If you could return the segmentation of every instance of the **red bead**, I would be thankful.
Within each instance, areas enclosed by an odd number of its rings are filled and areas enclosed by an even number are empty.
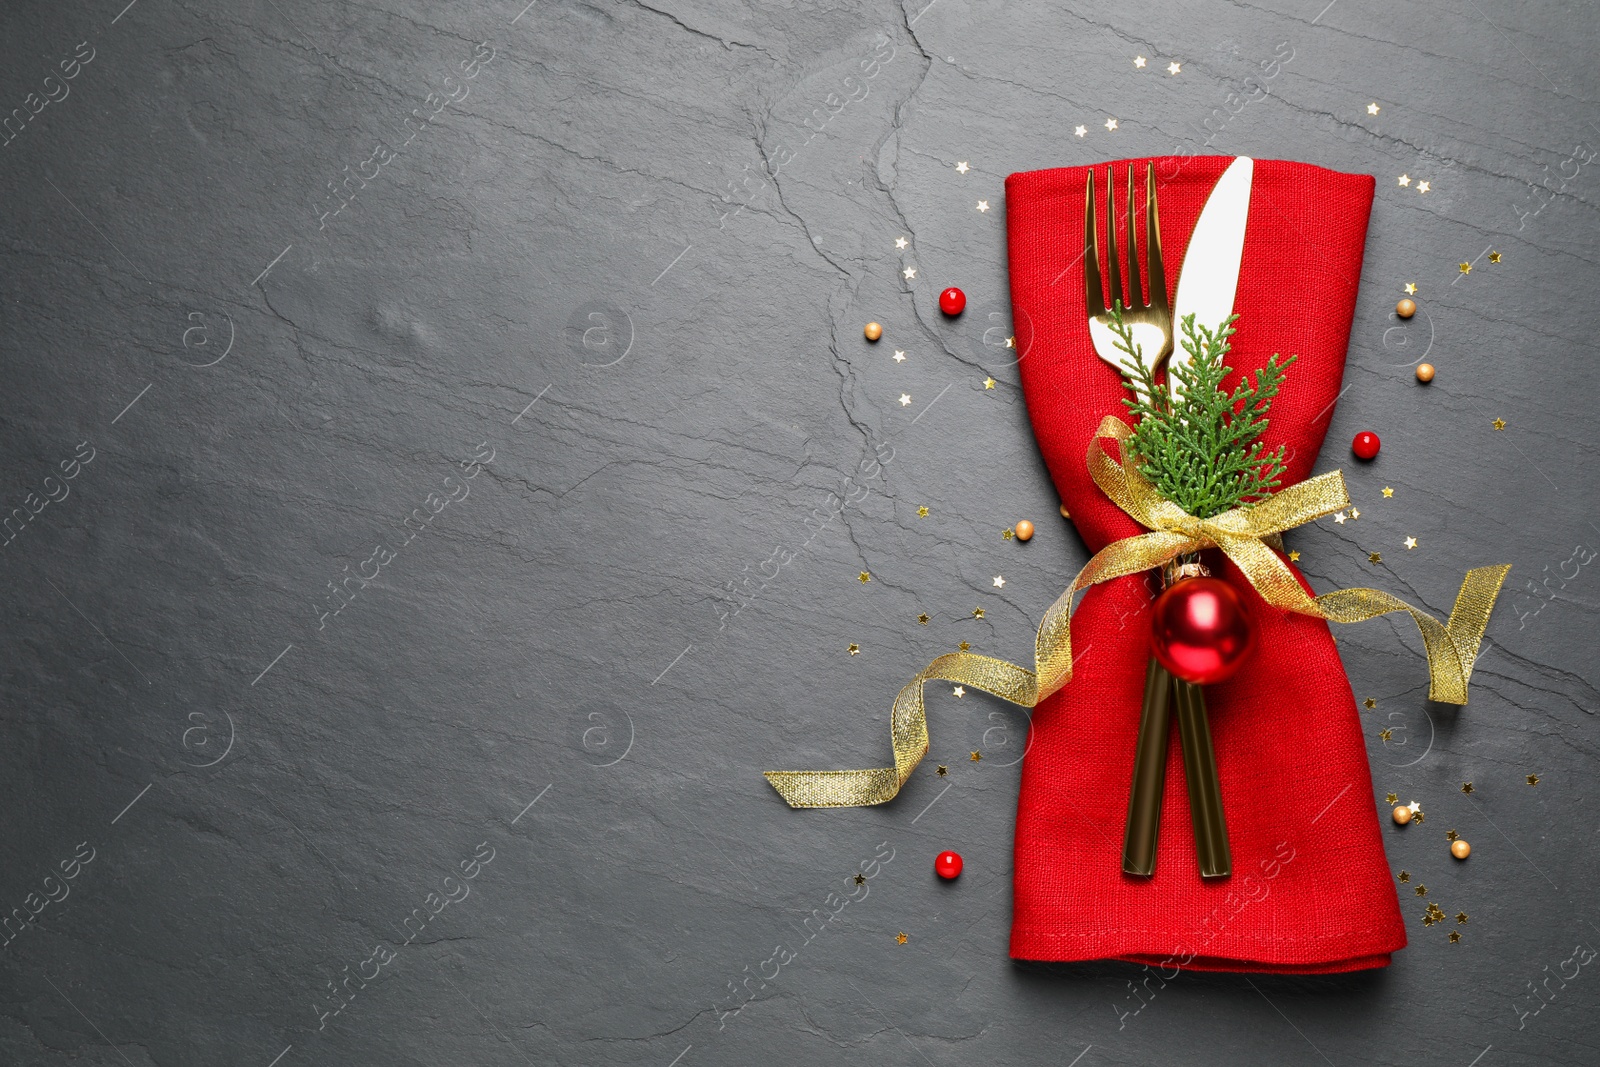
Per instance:
[[[961,856],[953,851],[944,851],[937,856],[935,863],[935,870],[939,877],[948,880],[952,880],[959,876],[963,868],[963,861]]]
[[[1361,460],[1371,460],[1378,454],[1381,447],[1381,441],[1377,435],[1369,431],[1363,431],[1355,436],[1352,443],[1352,451]]]
[[[961,289],[954,287],[949,287],[940,294],[939,303],[941,311],[948,316],[957,316],[963,311],[966,305],[966,297]]]
[[[1163,592],[1154,603],[1151,646],[1159,662],[1176,677],[1200,685],[1223,681],[1234,674],[1256,646],[1256,629],[1238,593],[1228,583],[1216,578],[1200,577],[1181,580]]]

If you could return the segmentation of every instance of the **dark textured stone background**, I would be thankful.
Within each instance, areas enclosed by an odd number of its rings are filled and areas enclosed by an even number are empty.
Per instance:
[[[64,90],[0,149],[4,202],[0,513],[58,495],[3,548],[3,909],[43,910],[0,953],[0,1048],[7,1063],[94,1065],[964,1063],[1594,1064],[1600,978],[1583,969],[1536,1015],[1529,997],[1596,929],[1595,690],[1595,472],[1596,15],[1586,3],[1460,2],[1060,3],[549,0],[457,4],[75,0],[10,4],[0,15],[0,115]],[[1034,449],[1009,349],[1002,179],[1011,171],[1174,150],[1300,159],[1379,178],[1347,377],[1320,467],[1345,467],[1362,519],[1291,534],[1316,585],[1379,584],[1444,615],[1467,565],[1514,563],[1465,711],[1427,706],[1416,634],[1402,617],[1338,631],[1367,729],[1376,790],[1423,802],[1427,826],[1385,831],[1391,858],[1470,924],[1423,927],[1424,902],[1403,891],[1411,944],[1387,971],[1322,979],[1183,974],[1135,1016],[1125,965],[1034,966],[1009,961],[1011,830],[1026,716],[984,696],[931,696],[933,751],[896,802],[873,810],[797,813],[781,805],[760,770],[884,763],[890,697],[921,664],[965,638],[984,652],[1025,659],[1037,617],[1084,558]],[[894,859],[739,1013],[735,992],[883,843]],[[318,621],[332,583],[366,568],[377,544],[397,553],[339,614]],[[799,555],[736,617],[728,593],[782,547]],[[327,184],[372,167],[378,141],[396,153],[340,213]],[[329,984],[370,969],[377,944],[396,955],[336,1016]],[[401,522],[430,495],[467,492],[406,545]],[[401,925],[435,891],[457,897],[409,946]],[[806,516],[833,491],[854,502],[810,544]],[[1344,444],[1363,427],[1384,436],[1376,463],[1353,465]],[[1391,310],[1405,280],[1420,284],[1423,313],[1401,330]],[[1236,108],[1246,78],[1292,48],[1261,98]],[[946,846],[967,858],[958,884],[937,883],[930,862]],[[942,320],[934,297],[948,283],[970,294],[963,318]],[[1455,827],[1477,847],[1466,865],[1449,860],[1442,831]],[[475,851],[494,857],[471,882],[446,881]],[[1026,547],[998,534],[1022,516],[1040,527]],[[1425,351],[1440,376],[1421,390],[1409,370]],[[71,81],[43,81],[86,40]],[[764,154],[784,161],[776,187],[758,182]]]

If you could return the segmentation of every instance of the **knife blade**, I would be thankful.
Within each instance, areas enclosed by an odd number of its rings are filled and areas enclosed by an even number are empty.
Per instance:
[[[1253,158],[1237,156],[1215,183],[1188,242],[1176,287],[1173,324],[1175,343],[1168,367],[1168,378],[1176,393],[1179,389],[1171,369],[1189,362],[1189,354],[1183,346],[1183,320],[1193,313],[1196,325],[1215,329],[1232,314],[1241,264],[1253,175]]]

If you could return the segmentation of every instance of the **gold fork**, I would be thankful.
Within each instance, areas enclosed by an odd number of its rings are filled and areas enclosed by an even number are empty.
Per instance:
[[[1109,269],[1102,264],[1098,242],[1099,214],[1096,203],[1094,171],[1088,174],[1085,216],[1085,294],[1091,338],[1098,355],[1121,371],[1128,357],[1116,347],[1118,339],[1112,328],[1114,309],[1121,305],[1123,321],[1133,338],[1136,351],[1153,354],[1144,358],[1153,376],[1174,352],[1174,330],[1164,271],[1153,164],[1147,163],[1145,177],[1145,219],[1144,248],[1149,280],[1149,299],[1147,304],[1135,236],[1137,228],[1134,167],[1127,171],[1128,299],[1123,301],[1122,264],[1116,236],[1113,168],[1107,168],[1106,241]],[[1104,299],[1108,289],[1111,304]]]

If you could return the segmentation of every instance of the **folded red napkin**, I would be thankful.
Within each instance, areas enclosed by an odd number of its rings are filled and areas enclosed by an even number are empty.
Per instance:
[[[1380,833],[1365,746],[1352,692],[1325,621],[1269,608],[1224,558],[1212,552],[1211,569],[1239,588],[1259,625],[1259,649],[1234,678],[1205,689],[1234,863],[1230,878],[1201,880],[1176,729],[1171,741],[1155,874],[1147,879],[1121,873],[1122,842],[1149,646],[1150,589],[1138,575],[1098,585],[1086,592],[1071,624],[1076,663],[1071,683],[1036,709],[1022,776],[1015,841],[1014,958],[1056,961],[1110,958],[1192,969],[1320,973],[1384,966],[1407,941]],[[1229,362],[1236,371],[1256,371],[1275,353],[1299,355],[1273,408],[1263,446],[1288,445],[1287,486],[1311,474],[1340,388],[1375,180],[1285,161],[1257,160],[1235,308],[1240,317]],[[1013,174],[1006,180],[1010,275],[1022,383],[1036,438],[1063,501],[1090,552],[1143,531],[1092,482],[1084,461],[1096,427],[1106,414],[1126,416],[1119,374],[1095,354],[1087,328],[1083,270],[1085,187],[1088,167]],[[1191,231],[1228,157],[1155,158],[1162,239],[1171,297]],[[1116,162],[1118,246],[1126,251],[1125,169],[1137,163],[1141,203],[1145,160]]]

